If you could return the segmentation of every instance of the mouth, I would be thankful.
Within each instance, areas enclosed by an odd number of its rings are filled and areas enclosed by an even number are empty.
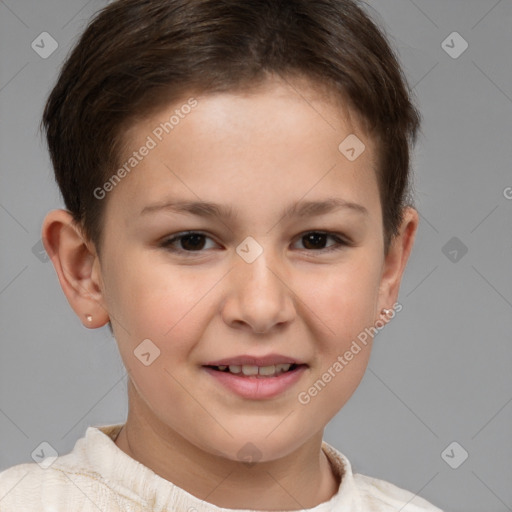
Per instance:
[[[307,364],[283,362],[272,365],[260,366],[252,364],[208,365],[203,365],[204,372],[213,378],[212,382],[218,383],[223,388],[247,400],[264,400],[276,398],[296,387],[309,367]]]
[[[283,374],[297,371],[300,367],[307,367],[307,364],[287,363],[281,363],[283,364],[269,365],[265,366],[249,365],[204,365],[204,367],[223,373],[233,374],[239,377],[254,378],[268,378],[277,377]]]

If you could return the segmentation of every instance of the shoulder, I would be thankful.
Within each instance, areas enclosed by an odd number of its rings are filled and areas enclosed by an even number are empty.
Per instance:
[[[30,512],[34,510],[52,510],[53,503],[62,503],[66,500],[75,505],[77,487],[82,485],[90,479],[84,447],[84,438],[80,438],[71,452],[62,455],[48,456],[39,463],[29,462],[18,464],[0,472],[0,512],[9,512],[19,510]]]
[[[115,493],[111,488],[110,484],[89,467],[72,464],[69,455],[57,458],[50,468],[42,468],[36,463],[23,463],[7,469],[0,473],[0,512],[58,512],[62,511],[71,512],[79,511],[84,512],[97,512],[97,502],[106,507],[100,509],[119,512],[127,509],[120,506],[122,501],[126,505],[125,498],[120,491],[118,500],[112,497]]]
[[[444,512],[429,502],[425,499],[409,491],[383,480],[356,473],[354,476],[354,480],[366,509],[378,512],[388,512],[399,510],[403,512]]]
[[[107,505],[109,511],[122,510],[109,501],[112,494],[111,483],[103,478],[89,459],[89,449],[97,446],[101,451],[101,444],[102,436],[97,434],[96,429],[90,429],[88,439],[83,437],[78,440],[70,453],[64,454],[48,459],[44,459],[43,463],[30,462],[15,465],[0,472],[0,512],[45,512],[66,510],[66,512],[97,510],[95,503],[99,500],[102,504]],[[104,433],[108,433],[113,427],[104,427]],[[107,464],[111,460],[107,454]],[[118,494],[123,497],[122,489]]]
[[[70,505],[69,510],[82,509],[77,507],[84,506],[87,497],[85,493],[90,489],[93,482],[99,483],[99,479],[92,473],[85,468],[72,467],[58,459],[50,467],[44,468],[35,463],[23,463],[9,468],[0,473],[0,512],[17,512],[21,510],[28,512],[56,511],[65,503]]]
[[[348,458],[341,452],[333,446],[323,440],[323,449],[330,460],[335,473],[342,477],[340,487],[338,491],[340,503],[355,510],[369,512],[443,512],[440,508],[436,507],[425,499],[409,491],[399,487],[387,481],[353,472],[352,466]]]
[[[23,510],[37,510],[37,506],[41,504],[41,491],[45,483],[52,474],[52,470],[42,469],[37,463],[23,463],[11,467],[0,472],[0,512],[8,512],[15,511],[17,507],[23,506]]]

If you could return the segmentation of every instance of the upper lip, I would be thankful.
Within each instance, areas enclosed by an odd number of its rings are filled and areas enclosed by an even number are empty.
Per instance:
[[[268,355],[259,357],[248,355],[241,355],[212,361],[205,364],[203,366],[224,366],[236,365],[240,366],[244,365],[263,366],[268,366],[280,364],[287,364],[287,363],[300,365],[301,364],[306,364],[292,357],[279,354],[270,354]]]

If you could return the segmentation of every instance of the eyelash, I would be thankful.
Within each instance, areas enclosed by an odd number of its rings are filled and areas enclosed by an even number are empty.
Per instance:
[[[185,232],[179,233],[163,241],[160,246],[173,253],[183,254],[187,257],[192,257],[193,254],[201,254],[205,250],[191,251],[172,247],[172,244],[188,236],[195,235],[200,235],[210,239],[212,238],[207,235],[198,231],[189,231]],[[310,251],[320,253],[328,253],[340,250],[352,244],[346,239],[339,236],[338,234],[324,231],[309,231],[301,234],[298,238],[299,240],[308,235],[313,234],[318,234],[325,235],[329,238],[331,238],[337,243],[327,248],[315,250],[316,249],[305,249],[301,251]]]

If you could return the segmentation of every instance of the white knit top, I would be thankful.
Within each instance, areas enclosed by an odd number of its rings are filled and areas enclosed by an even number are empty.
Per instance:
[[[87,427],[85,436],[79,439],[70,453],[59,456],[47,467],[42,467],[51,461],[18,464],[0,473],[0,512],[192,512],[259,512],[255,511],[221,508],[202,500],[158,475],[122,451],[114,442],[123,424]],[[341,453],[323,440],[322,447],[336,475],[341,482],[336,494],[330,500],[302,512],[443,512],[422,498],[385,481],[358,474],[353,474],[350,461]]]

